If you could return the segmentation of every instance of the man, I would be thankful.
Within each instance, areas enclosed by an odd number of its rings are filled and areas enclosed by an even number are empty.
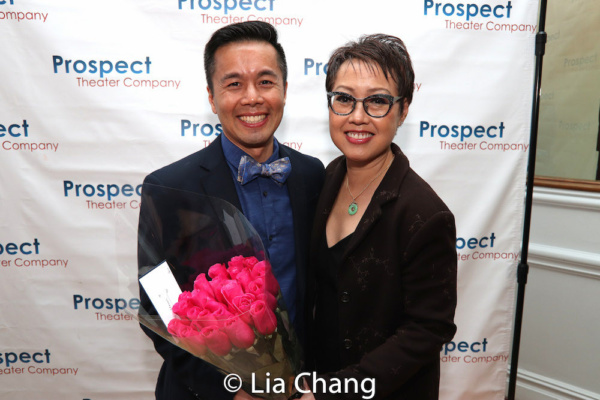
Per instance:
[[[273,136],[283,117],[287,85],[287,68],[284,51],[277,41],[277,33],[271,25],[257,21],[228,25],[215,32],[205,47],[205,69],[208,86],[208,98],[213,112],[218,115],[223,131],[208,147],[146,176],[145,183],[217,197],[227,201],[243,212],[260,235],[283,293],[291,317],[299,337],[303,336],[303,308],[309,235],[315,207],[324,176],[323,164],[315,158],[306,156],[278,143]],[[223,376],[206,363],[180,349],[144,328],[164,362],[157,381],[156,399],[231,399],[235,396],[224,389]],[[138,262],[141,269],[169,258],[167,248],[172,248],[177,238],[169,219],[162,218],[158,241],[151,232],[156,232],[156,226],[150,227],[147,222],[154,219],[147,204],[155,200],[142,200],[139,232],[141,249],[138,254]],[[141,295],[142,308],[151,308],[143,289]],[[156,244],[151,253],[141,248],[154,240]],[[261,171],[268,176],[254,176],[248,171]],[[241,391],[236,394],[236,398],[247,398],[247,394]],[[180,284],[185,279],[176,275]],[[165,208],[165,215],[174,212]]]

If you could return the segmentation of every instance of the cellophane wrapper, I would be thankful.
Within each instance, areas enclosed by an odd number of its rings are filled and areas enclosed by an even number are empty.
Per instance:
[[[117,213],[117,254],[120,261],[119,287],[122,296],[136,297],[139,293],[140,305],[138,310],[127,310],[142,325],[166,340],[209,363],[226,375],[233,373],[239,375],[244,383],[243,389],[254,396],[272,399],[286,399],[294,393],[293,379],[301,370],[302,352],[288,315],[283,299],[259,235],[241,212],[225,200],[195,193],[144,183],[142,191],[141,208],[137,225],[132,218]],[[177,302],[172,304],[173,320],[166,326],[138,281],[164,261],[167,262],[182,292]],[[276,377],[285,381],[285,393],[268,393]],[[137,276],[132,255],[135,247],[127,251],[137,237]]]

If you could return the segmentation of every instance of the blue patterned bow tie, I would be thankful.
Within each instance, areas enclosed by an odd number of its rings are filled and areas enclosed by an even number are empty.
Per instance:
[[[259,176],[264,176],[269,177],[279,184],[284,184],[291,171],[291,164],[289,158],[285,157],[274,161],[268,164],[262,164],[257,162],[249,156],[244,155],[241,158],[238,170],[238,182],[244,185],[250,182]]]

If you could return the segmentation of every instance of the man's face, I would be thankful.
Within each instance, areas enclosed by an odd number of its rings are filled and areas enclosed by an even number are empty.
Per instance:
[[[283,76],[277,61],[277,54],[275,48],[267,42],[248,41],[231,43],[219,48],[215,54],[215,70],[212,77],[213,91],[208,88],[209,100],[213,112],[218,115],[224,133],[233,143],[260,162],[265,161],[272,153],[273,136],[282,119],[285,104],[287,84],[283,82]]]

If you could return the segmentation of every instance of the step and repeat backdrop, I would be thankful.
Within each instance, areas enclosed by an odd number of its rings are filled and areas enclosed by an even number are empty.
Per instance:
[[[136,295],[124,296],[120,284],[136,279],[136,224],[140,203],[140,186],[146,174],[208,145],[223,131],[208,102],[203,67],[203,47],[213,31],[227,24],[250,20],[264,20],[277,26],[289,63],[289,86],[284,120],[275,137],[296,150],[319,157],[326,164],[340,154],[329,139],[324,79],[331,50],[366,33],[396,34],[406,42],[416,70],[415,96],[407,119],[395,138],[416,171],[430,183],[457,216],[459,276],[458,333],[440,354],[442,366],[441,398],[445,400],[504,399],[514,311],[516,271],[521,242],[532,95],[535,34],[537,30],[538,0],[410,0],[328,0],[134,0],[74,1],[1,0],[0,5],[0,293],[0,398],[8,400],[151,400],[161,360],[128,312],[140,305]]]

